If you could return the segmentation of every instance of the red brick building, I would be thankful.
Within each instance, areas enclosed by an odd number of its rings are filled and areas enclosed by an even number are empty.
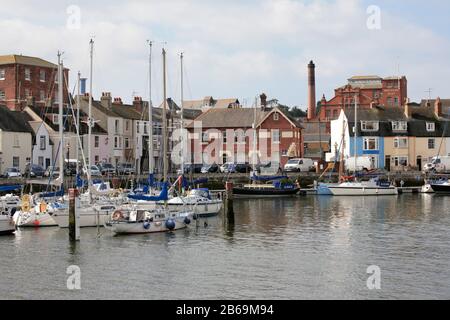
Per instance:
[[[315,120],[326,121],[337,119],[342,109],[354,108],[355,104],[355,97],[357,97],[358,108],[369,108],[373,105],[389,108],[402,107],[407,99],[407,81],[406,77],[393,77],[383,78],[376,76],[356,76],[348,79],[348,84],[339,88],[335,89],[335,96],[330,100],[326,100],[325,96],[322,97],[319,110]]]
[[[19,55],[7,55],[5,56],[0,56],[0,102],[12,110],[22,110],[28,104],[32,104],[38,106],[49,106],[57,101],[58,84],[57,77],[57,65],[39,58]],[[64,69],[65,79],[64,83],[68,83],[69,69]],[[68,103],[68,94],[65,85],[64,90],[64,102]]]
[[[253,125],[256,122],[258,162],[265,163],[270,162],[274,163],[278,162],[283,167],[290,157],[302,157],[302,125],[277,108],[270,109],[264,108],[235,108],[233,109],[211,109],[198,117],[188,127],[191,151],[189,156],[192,163],[198,164],[203,163],[213,163],[222,164],[227,162],[244,163],[253,163],[254,136]]]

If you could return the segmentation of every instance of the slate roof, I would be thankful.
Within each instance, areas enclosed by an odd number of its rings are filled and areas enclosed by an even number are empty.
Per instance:
[[[9,110],[6,106],[0,106],[0,129],[4,131],[11,132],[23,132],[33,134],[33,130],[25,117],[24,113],[17,111],[13,111]]]
[[[404,136],[427,137],[442,137],[440,136],[450,137],[450,122],[448,119],[438,118],[434,112],[434,107],[423,107],[413,103],[410,107],[412,111],[411,114],[411,118],[408,118],[405,113],[404,108],[386,108],[379,107],[371,109],[358,110],[358,136],[378,136],[389,137]],[[361,131],[362,121],[379,121],[379,131],[375,132]],[[393,131],[391,123],[396,121],[403,121],[408,123],[407,131]],[[349,122],[349,127],[354,128],[354,109],[345,110],[345,114]],[[435,132],[428,132],[426,124],[429,122],[435,123]],[[352,137],[354,136],[353,130],[349,130]]]

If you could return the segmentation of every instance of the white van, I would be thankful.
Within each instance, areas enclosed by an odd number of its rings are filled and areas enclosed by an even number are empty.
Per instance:
[[[439,156],[441,157],[436,157],[432,158],[431,162],[424,165],[424,169],[423,167],[424,172],[428,172],[445,173],[450,171],[450,157],[448,156]]]
[[[288,161],[284,168],[284,171],[289,172],[308,172],[312,170],[315,170],[315,165],[312,159],[304,158],[295,158],[297,159],[292,159]]]
[[[375,169],[373,161],[371,157],[359,156],[361,157],[357,157],[356,166],[356,171],[370,170]],[[345,167],[348,171],[353,172],[355,172],[355,157],[351,157],[345,160]]]

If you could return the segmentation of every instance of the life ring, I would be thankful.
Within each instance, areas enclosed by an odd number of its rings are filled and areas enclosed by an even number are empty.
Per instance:
[[[114,212],[112,218],[114,221],[118,221],[122,219],[123,219],[124,216],[122,211],[120,210],[118,210]]]
[[[21,205],[22,212],[29,212],[30,210],[30,196],[28,195],[23,195],[21,201],[22,202]]]

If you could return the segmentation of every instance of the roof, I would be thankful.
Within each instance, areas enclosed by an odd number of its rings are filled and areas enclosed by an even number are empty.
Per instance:
[[[382,80],[382,78],[378,76],[374,75],[364,75],[362,76],[354,76],[348,79],[349,81],[362,80]]]
[[[215,108],[230,108],[231,105],[235,104],[239,104],[239,100],[237,98],[215,99],[209,96],[210,97],[205,97],[204,99],[198,100],[184,100],[183,103],[184,108],[191,109],[200,109],[206,107],[205,102],[207,101],[212,103],[213,104],[208,107]]]
[[[203,128],[251,128],[253,125],[255,112],[254,108],[223,109],[216,109],[212,108],[195,119],[195,123],[201,121]],[[259,109],[256,112],[257,116],[256,117],[258,122],[264,118],[270,111],[263,111]],[[191,123],[187,128],[192,128],[195,126]]]
[[[450,121],[437,117],[434,112],[434,108],[417,106],[418,105],[411,104],[411,117],[409,118],[406,116],[404,108],[386,108],[378,107],[371,109],[364,109],[358,110],[358,136],[405,136],[428,137],[439,137],[445,134],[445,136],[450,136],[450,129],[449,127]],[[379,122],[379,131],[375,132],[363,132],[361,129],[361,123],[364,121],[375,121]],[[403,121],[408,123],[408,128],[406,132],[393,131],[391,123],[397,121]],[[349,123],[349,128],[353,128],[355,115],[354,109],[344,111]],[[435,132],[430,132],[426,130],[426,122],[431,122],[435,123]],[[350,136],[354,136],[353,130],[350,130]]]
[[[57,65],[47,61],[40,58],[13,54],[14,55],[6,55],[0,56],[0,65],[17,64],[36,66],[50,68],[55,68],[59,67]]]
[[[17,111],[13,111],[9,110],[6,106],[0,106],[0,129],[4,131],[13,132],[21,132],[33,134],[33,130],[26,119],[23,112]]]

